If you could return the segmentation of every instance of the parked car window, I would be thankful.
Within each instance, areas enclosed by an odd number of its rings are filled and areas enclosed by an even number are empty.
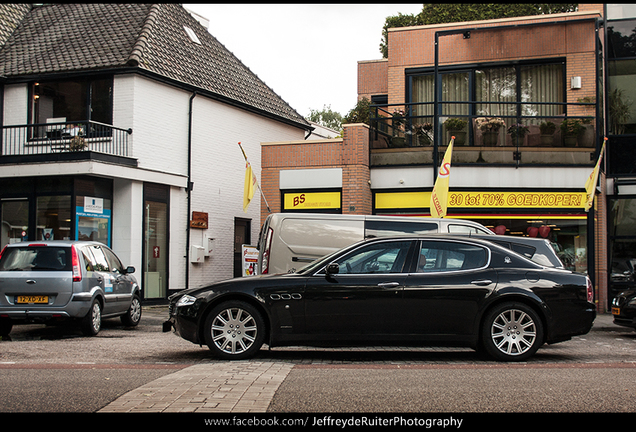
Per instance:
[[[107,258],[109,263],[110,263],[110,267],[111,271],[116,272],[121,274],[125,274],[125,270],[123,265],[122,265],[120,260],[118,258],[111,250],[105,247],[102,249]]]
[[[452,242],[428,242],[424,241],[421,246],[417,268],[417,272],[433,272],[455,270],[476,269],[484,266],[487,262],[488,255],[485,249],[478,246]]]
[[[92,254],[93,258],[92,262],[93,262],[94,271],[100,271],[109,272],[110,270],[108,261],[106,257],[102,251],[101,247],[95,245],[87,247],[87,250]]]
[[[475,227],[468,226],[464,225],[454,224],[449,224],[448,229],[450,233],[459,234],[484,234],[485,232]]]
[[[399,242],[383,242],[360,248],[337,261],[340,267],[339,274],[362,274],[385,273],[399,273],[403,271],[404,264],[411,244],[411,241],[401,241]]]
[[[48,247],[20,247],[18,248],[8,248],[3,255],[0,264],[0,270],[5,271],[31,271],[54,271],[71,270],[71,258],[67,256],[68,248]]]

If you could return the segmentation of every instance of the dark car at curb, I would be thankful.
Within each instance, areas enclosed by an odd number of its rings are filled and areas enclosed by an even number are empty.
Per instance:
[[[381,346],[385,345],[420,346],[467,346],[486,353],[498,361],[521,361],[530,357],[545,343],[558,343],[589,332],[596,316],[592,284],[587,276],[561,269],[544,267],[507,248],[479,239],[445,236],[402,236],[377,238],[357,243],[316,261],[294,273],[237,278],[179,292],[170,297],[169,318],[164,324],[164,331],[174,330],[181,337],[194,343],[207,346],[218,357],[225,359],[245,359],[256,355],[264,343],[270,346]]]
[[[614,324],[626,327],[629,327],[636,330],[636,290],[632,289],[630,290],[626,290],[618,294],[612,301],[611,311],[613,316]]]
[[[102,243],[91,241],[70,241],[59,240],[53,241],[11,243],[4,247],[0,254],[0,335],[7,336],[15,324],[45,323],[50,324],[74,320],[86,336],[96,336],[101,328],[102,318],[119,317],[124,325],[132,327],[139,325],[141,317],[141,290],[134,276],[134,267],[124,267],[113,251]]]

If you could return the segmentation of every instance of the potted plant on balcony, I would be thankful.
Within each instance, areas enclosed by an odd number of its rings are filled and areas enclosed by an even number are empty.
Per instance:
[[[575,147],[579,136],[584,131],[584,127],[580,119],[571,119],[565,119],[561,124],[560,128],[562,133],[564,144],[567,147]]]
[[[444,123],[446,130],[453,136],[455,136],[455,145],[464,145],[466,141],[466,131],[467,121],[463,119],[459,118],[448,118]]]
[[[511,135],[513,145],[523,144],[525,137],[529,132],[529,128],[522,124],[516,124],[508,127],[507,133]]]
[[[483,139],[484,145],[488,146],[492,146],[497,145],[498,141],[498,136],[500,128],[505,126],[503,119],[495,117],[480,117],[475,120],[475,124],[481,131],[483,135]]]
[[[554,134],[556,130],[556,126],[555,123],[548,121],[543,122],[539,125],[540,133],[540,142],[542,146],[553,146],[554,142]]]
[[[400,133],[404,124],[405,120],[405,114],[403,110],[394,110],[391,115],[392,125],[392,137],[391,142],[393,147],[405,147],[405,139],[404,135]]]
[[[432,144],[431,132],[434,126],[430,123],[425,123],[423,124],[418,124],[413,127],[413,131],[418,141],[418,146],[428,146]]]

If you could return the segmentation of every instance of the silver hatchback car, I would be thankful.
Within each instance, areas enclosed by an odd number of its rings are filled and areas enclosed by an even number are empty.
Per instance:
[[[141,290],[133,274],[134,267],[124,267],[114,252],[102,243],[87,241],[47,241],[43,242],[22,242],[7,245],[0,253],[0,335],[8,335],[14,324],[43,323],[72,319],[77,320],[83,333],[90,336],[100,332],[102,318],[121,316],[122,324],[135,327],[141,319]]]

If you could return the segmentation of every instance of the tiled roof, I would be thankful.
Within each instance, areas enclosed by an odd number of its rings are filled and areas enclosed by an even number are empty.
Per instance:
[[[181,82],[217,96],[309,129],[310,124],[219,42],[193,17],[179,4],[88,4],[49,4],[32,8],[9,37],[3,36],[4,27],[0,26],[0,42],[6,38],[5,46],[0,46],[0,75],[9,78],[24,76],[118,68],[135,67]],[[183,27],[192,29],[202,44],[192,42]]]

